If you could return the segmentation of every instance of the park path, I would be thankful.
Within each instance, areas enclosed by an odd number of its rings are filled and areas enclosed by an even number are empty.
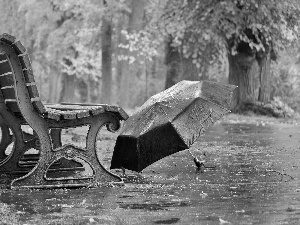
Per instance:
[[[163,159],[148,167],[140,174],[127,172],[127,179],[124,186],[113,186],[91,189],[23,191],[1,191],[0,196],[0,209],[6,209],[10,216],[22,224],[159,224],[239,224],[300,224],[300,124],[272,119],[247,117],[228,116],[223,121],[216,124],[207,131],[194,145],[191,149],[192,153],[200,159],[205,160],[206,169],[202,173],[196,169],[191,157],[186,150]],[[105,166],[109,167],[109,162],[112,152],[112,147],[103,152]],[[112,145],[115,139],[106,140]]]

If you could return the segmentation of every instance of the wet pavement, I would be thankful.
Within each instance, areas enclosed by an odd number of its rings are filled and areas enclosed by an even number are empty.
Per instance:
[[[271,121],[244,119],[232,119],[228,118],[224,121],[213,126],[191,148],[192,153],[202,160],[206,160],[204,172],[197,170],[188,151],[183,151],[163,159],[148,167],[140,174],[127,172],[127,177],[124,186],[108,186],[92,189],[68,189],[19,191],[5,190],[0,190],[0,224],[64,224],[114,224],[118,225],[149,224],[219,224],[300,224],[300,126],[295,123],[282,123]],[[112,148],[104,150],[104,165],[109,168]],[[115,140],[110,140],[112,146]]]

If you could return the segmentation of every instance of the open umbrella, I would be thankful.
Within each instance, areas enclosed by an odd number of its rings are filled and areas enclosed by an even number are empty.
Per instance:
[[[225,114],[229,112],[232,93],[237,86],[208,81],[188,81],[184,80],[165,90],[151,97],[131,116],[125,121],[120,134],[117,139],[111,163],[111,169],[120,168],[125,168],[130,170],[139,172],[148,166],[165,157],[182,150],[189,148],[206,129]]]

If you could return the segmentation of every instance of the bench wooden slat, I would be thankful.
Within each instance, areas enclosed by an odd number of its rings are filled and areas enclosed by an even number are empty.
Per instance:
[[[97,115],[106,111],[113,112],[115,112],[119,119],[123,120],[127,120],[129,117],[127,113],[121,108],[117,106],[109,105],[105,104],[89,103],[73,103],[63,102],[59,104],[62,105],[69,105],[84,106],[88,106],[97,107],[92,109],[91,110],[92,115]],[[103,108],[98,108],[98,107],[102,107]]]
[[[46,111],[46,109],[43,104],[39,99],[40,98],[36,98],[34,101],[32,98],[32,104],[39,114],[44,114]]]
[[[92,107],[88,106],[72,105],[64,105],[56,104],[52,105],[48,104],[50,105],[46,105],[48,110],[46,111],[49,112],[55,110],[55,112],[61,114],[63,119],[71,119],[76,117],[77,118],[83,118],[88,117],[92,115],[97,115],[105,112],[104,108],[102,106]]]
[[[76,119],[76,112],[72,111],[61,111],[60,114],[62,115],[63,119],[70,120]]]
[[[10,72],[12,72],[11,66],[10,65],[8,61],[3,61],[5,62],[2,61],[1,65],[0,63],[0,75]]]
[[[80,118],[78,119],[88,117],[90,116],[90,114],[89,110],[84,110],[82,111],[77,111],[76,114],[77,118]]]
[[[96,107],[94,107],[90,110],[92,115],[95,116],[105,112],[105,111],[104,107],[100,106]]]
[[[54,120],[59,121],[61,117],[61,115],[58,111],[57,113],[56,110],[50,110],[52,111],[47,111],[45,114],[45,118],[51,119]]]
[[[78,118],[77,117],[77,113],[76,111],[64,110],[56,110],[58,109],[47,107],[50,105],[47,105],[46,112],[44,114],[45,117],[49,119],[53,119],[57,120],[62,119],[70,120]]]
[[[19,113],[20,111],[19,107],[16,101],[17,100],[9,99],[7,100],[5,100],[6,105],[10,110],[11,111],[14,113]]]
[[[17,41],[13,43],[12,46],[17,53],[18,55],[22,54],[26,52],[26,48],[24,47],[20,41]]]
[[[1,40],[9,44],[11,44],[15,42],[16,38],[13,36],[6,33],[4,33],[0,35],[0,40]]]
[[[24,55],[19,56],[20,62],[23,69],[31,70],[31,63],[28,55],[26,54]]]
[[[26,83],[30,83],[35,82],[35,80],[34,75],[32,70],[23,70],[24,78],[25,76],[25,81]]]
[[[63,104],[56,104],[52,105],[48,105],[47,108],[56,109],[56,110],[65,111],[72,111],[77,114],[77,118],[83,118],[92,115],[94,116],[105,112],[105,108],[101,105],[95,106],[81,105],[69,104],[71,105]]]
[[[4,59],[0,59],[0,64],[7,62],[9,61],[5,58]]]
[[[12,86],[14,85],[14,80],[12,74],[7,74],[3,76],[0,76],[0,85],[1,87]]]
[[[7,87],[3,87],[2,86],[1,91],[5,99],[16,99],[16,96],[14,86],[5,86]]]
[[[6,99],[5,102],[7,106],[12,112],[17,113],[15,112],[19,113],[20,111],[19,107],[17,103],[16,99]],[[36,110],[42,114],[46,112],[46,110],[43,104],[39,99],[40,98],[36,98],[32,100],[32,104]]]
[[[89,110],[93,107],[88,106],[74,105],[66,105],[58,104],[54,104],[52,105],[47,105],[48,109],[49,108],[55,109],[63,111],[74,110]]]
[[[34,84],[36,83],[29,83],[29,85],[27,85],[27,87],[29,94],[30,98],[34,98],[39,97],[39,93],[36,85]]]
[[[0,51],[0,61],[8,60],[7,59],[6,54],[5,53],[1,53]]]

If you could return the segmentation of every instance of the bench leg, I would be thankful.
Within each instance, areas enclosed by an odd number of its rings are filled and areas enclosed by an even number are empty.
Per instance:
[[[118,176],[111,173],[103,167],[99,159],[99,154],[97,153],[96,144],[97,135],[99,131],[104,125],[108,125],[108,129],[112,131],[117,130],[120,126],[120,121],[112,114],[108,113],[104,113],[97,116],[90,118],[90,128],[86,140],[86,149],[82,149],[72,145],[63,146],[53,150],[50,141],[51,139],[47,130],[43,134],[48,136],[41,139],[41,152],[39,160],[36,166],[32,170],[31,172],[22,177],[16,179],[12,181],[11,186],[13,188],[49,188],[72,187],[94,187],[102,185],[106,185],[111,182],[122,182],[122,179]],[[92,173],[88,175],[84,176],[52,178],[46,177],[46,174],[50,166],[55,162],[61,158],[65,158],[69,160],[74,160],[79,159],[85,161],[92,169]]]
[[[54,149],[62,146],[61,135],[61,129],[51,129],[50,133],[53,145],[53,147]]]
[[[1,116],[0,117],[0,123],[1,133],[0,150],[0,162],[6,158],[8,156],[5,153],[5,152],[7,148],[12,142],[12,135],[10,133],[9,127],[5,124]]]
[[[12,131],[13,135],[9,135],[9,130],[7,126],[2,124],[1,128],[4,128],[5,132],[5,135],[9,138],[13,139],[14,144],[13,145],[12,152],[1,161],[0,162],[0,173],[7,173],[17,175],[21,175],[25,173],[29,172],[30,166],[31,165],[25,164],[24,166],[20,165],[19,160],[23,157],[25,152],[30,149],[33,148],[37,149],[37,138],[29,134],[24,133],[21,128],[21,122],[19,121],[20,122],[15,121],[15,123],[10,128]],[[8,142],[2,145],[8,147],[6,145]],[[5,151],[4,146],[2,150],[2,151],[6,152]],[[23,139],[26,138],[26,140]]]

